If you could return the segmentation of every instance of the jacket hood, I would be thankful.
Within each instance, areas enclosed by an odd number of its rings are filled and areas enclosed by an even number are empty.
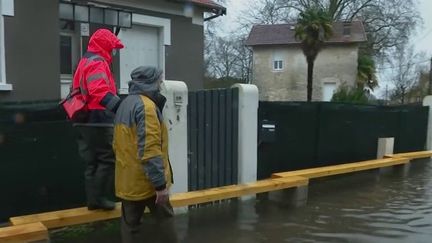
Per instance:
[[[129,94],[133,95],[137,94],[149,96],[155,96],[158,92],[159,94],[159,88],[157,85],[157,84],[152,83],[150,84],[139,81],[134,80],[130,80],[132,81],[129,81]]]
[[[159,92],[159,83],[162,77],[162,70],[155,67],[149,66],[139,66],[132,71],[130,75],[132,79],[129,84],[129,94],[150,94],[155,92]]]
[[[158,87],[153,84],[147,84],[139,81],[135,81],[133,80],[129,82],[129,95],[143,95],[148,97],[157,105],[160,110],[161,111],[162,111],[165,105],[166,101],[166,97],[161,94]]]
[[[115,49],[120,49],[124,48],[124,46],[120,40],[111,31],[107,29],[99,29],[90,38],[87,50],[89,52],[95,53],[103,57],[106,61],[110,63],[112,59],[111,54],[112,50]]]

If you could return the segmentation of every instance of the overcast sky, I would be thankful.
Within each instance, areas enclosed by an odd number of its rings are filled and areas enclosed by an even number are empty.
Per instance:
[[[422,26],[418,28],[417,34],[413,35],[411,39],[416,51],[421,52],[426,52],[428,57],[432,57],[432,0],[418,0],[419,4],[420,13],[422,17],[424,22]],[[237,28],[236,21],[238,15],[241,14],[241,11],[247,9],[247,4],[255,0],[226,0],[227,16],[222,17],[218,20],[227,28],[223,28],[224,30],[228,29],[232,31]],[[380,89],[375,92],[375,94],[380,94],[384,90],[386,85],[385,78],[381,76]],[[230,31],[224,31],[224,33],[228,33]]]

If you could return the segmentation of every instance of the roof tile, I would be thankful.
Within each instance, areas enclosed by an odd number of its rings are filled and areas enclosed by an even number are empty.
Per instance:
[[[300,42],[295,37],[295,22],[290,24],[264,25],[255,25],[252,29],[248,38],[245,44],[251,46],[260,45],[282,45],[299,44]],[[337,22],[333,23],[333,36],[325,43],[354,43],[365,42],[367,39],[362,21],[354,21],[348,24],[345,22]],[[345,26],[349,26],[349,34],[344,33]]]

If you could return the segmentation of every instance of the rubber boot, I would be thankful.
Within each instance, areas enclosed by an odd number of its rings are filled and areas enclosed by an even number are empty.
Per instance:
[[[86,183],[87,201],[87,206],[88,210],[95,210],[99,209],[106,210],[114,210],[115,208],[115,204],[114,202],[109,200],[104,197],[103,198],[99,192],[100,191],[97,187],[96,189],[96,184],[92,183]]]
[[[115,209],[115,203],[109,200],[108,200],[102,196],[100,182],[98,183],[97,177],[93,177],[95,178],[87,178],[85,182],[87,201],[87,206],[88,210],[95,210],[99,209],[106,210],[111,210]]]
[[[89,187],[89,191],[93,194],[88,196],[92,200],[88,200],[89,204],[88,205],[88,209],[91,210],[101,209],[104,210],[111,210],[115,209],[115,202],[110,200],[105,196],[108,196],[106,192],[107,191],[108,183],[112,183],[112,179],[111,181],[110,178],[113,173],[113,169],[111,166],[107,166],[99,165],[98,169],[93,179],[93,185]],[[114,186],[110,186],[111,190]]]

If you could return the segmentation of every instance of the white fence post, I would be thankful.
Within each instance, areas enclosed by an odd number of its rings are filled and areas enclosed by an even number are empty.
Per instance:
[[[250,182],[255,182],[257,179],[257,146],[258,114],[258,103],[259,105],[258,89],[255,85],[247,84],[235,84],[233,88],[239,88],[239,106],[238,129],[238,183],[242,184]]]
[[[187,141],[187,116],[188,94],[188,90],[187,86],[184,82],[176,81],[165,81],[162,89],[162,93],[167,99],[167,101],[163,112],[164,120],[168,130],[169,138],[169,152],[170,160],[173,171],[174,183],[171,189],[171,193],[188,192],[188,172]]]
[[[393,154],[394,148],[394,138],[392,137],[388,138],[379,138],[378,140],[377,159],[381,159],[384,158],[385,155],[389,155]]]
[[[429,108],[428,122],[427,133],[427,141],[426,150],[432,150],[432,96],[430,95],[428,96],[426,96],[423,101],[423,106],[428,106]]]

